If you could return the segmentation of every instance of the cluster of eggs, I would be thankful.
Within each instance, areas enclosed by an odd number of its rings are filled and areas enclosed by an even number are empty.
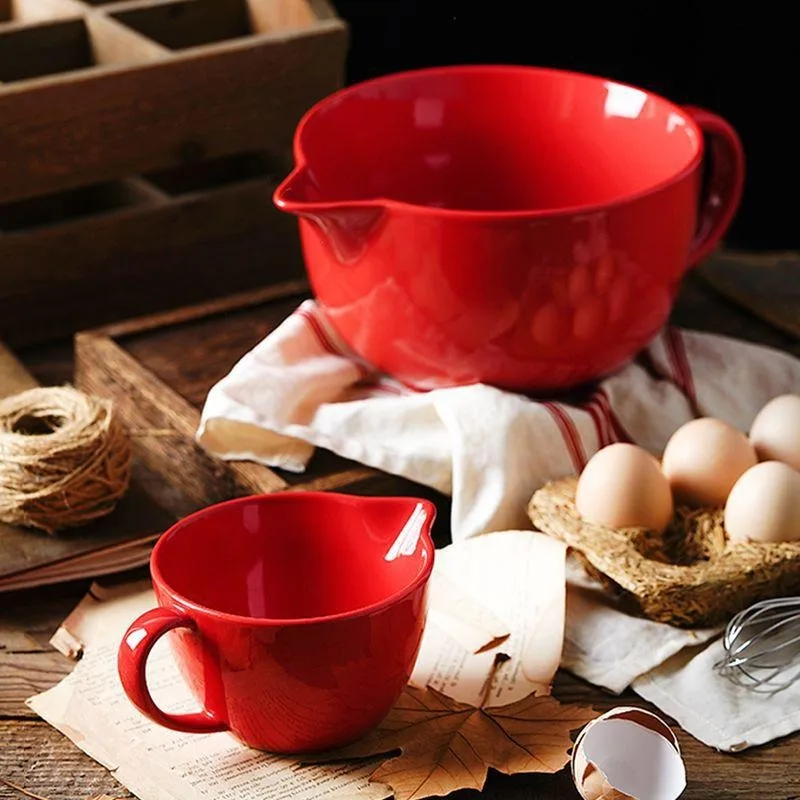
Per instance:
[[[702,508],[724,508],[724,526],[729,540],[763,542],[800,541],[800,395],[782,395],[768,402],[756,416],[748,436],[723,421],[708,417],[693,420],[680,427],[669,440],[660,461],[644,449],[631,444],[613,444],[596,453],[581,473],[576,492],[576,509],[584,521],[615,528],[642,527],[663,533],[673,516],[675,503]]]

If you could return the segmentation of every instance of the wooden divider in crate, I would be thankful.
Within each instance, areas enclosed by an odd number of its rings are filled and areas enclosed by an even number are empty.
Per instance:
[[[290,169],[292,133],[302,114],[315,102],[342,85],[347,35],[345,25],[324,0],[130,0],[107,3],[97,0],[0,0],[0,291],[0,337],[19,347],[127,316],[150,312],[300,276],[302,267],[294,221],[274,208],[270,198],[277,181]]]

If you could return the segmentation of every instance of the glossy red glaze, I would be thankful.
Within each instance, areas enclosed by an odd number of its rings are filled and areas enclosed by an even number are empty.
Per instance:
[[[229,730],[250,747],[286,754],[341,746],[362,736],[386,715],[404,688],[417,655],[425,622],[426,592],[435,554],[429,533],[436,511],[430,502],[413,498],[367,498],[332,493],[294,492],[243,498],[209,507],[177,523],[157,543],[150,563],[159,607],[140,616],[126,632],[118,653],[119,672],[126,694],[139,709],[157,723],[179,731],[198,732]],[[168,631],[180,668],[203,710],[194,714],[172,715],[157,708],[146,685],[145,664],[153,644]]]
[[[302,119],[295,136],[296,170],[278,187],[274,199],[279,208],[299,215],[304,255],[314,294],[333,326],[360,356],[408,384],[426,389],[480,382],[526,391],[555,390],[605,375],[627,362],[664,325],[685,269],[711,251],[731,221],[741,195],[745,160],[739,139],[729,125],[709,112],[681,108],[642,90],[590,76],[539,68],[471,66],[439,68],[397,74],[352,86],[321,101]],[[713,154],[708,194],[701,198],[705,132],[711,138]]]

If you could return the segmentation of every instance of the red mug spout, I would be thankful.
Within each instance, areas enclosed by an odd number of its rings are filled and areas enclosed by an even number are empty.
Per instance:
[[[344,263],[352,263],[360,258],[378,232],[386,211],[385,205],[379,201],[358,199],[354,200],[329,199],[324,196],[312,172],[303,166],[292,171],[276,190],[273,196],[274,203],[280,209],[311,222],[339,260]]]

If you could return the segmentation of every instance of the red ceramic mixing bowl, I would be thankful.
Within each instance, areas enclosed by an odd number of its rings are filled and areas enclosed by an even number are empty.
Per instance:
[[[560,389],[606,375],[630,360],[665,323],[685,270],[711,252],[730,223],[741,196],[745,160],[740,142],[730,125],[710,112],[677,106],[641,89],[582,74],[527,67],[468,66],[430,69],[392,75],[350,87],[319,102],[302,120],[295,134],[295,169],[275,192],[277,206],[298,216],[306,266],[314,294],[334,328],[359,356],[410,385],[426,389],[483,382],[514,390],[537,391]],[[710,148],[708,179],[703,189],[706,134]]]

